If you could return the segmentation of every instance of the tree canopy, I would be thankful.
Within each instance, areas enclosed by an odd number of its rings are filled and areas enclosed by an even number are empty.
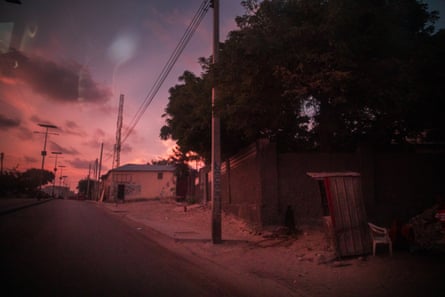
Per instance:
[[[32,168],[22,172],[15,171],[9,172],[5,172],[0,175],[0,197],[6,197],[10,195],[23,195],[33,197],[40,194],[39,191],[40,186],[45,185],[54,180],[54,173],[50,171]]]
[[[175,139],[183,152],[193,151],[208,159],[210,149],[211,87],[214,82],[219,89],[220,97],[215,108],[221,117],[223,154],[230,154],[261,136],[276,140],[281,150],[309,149],[326,151],[353,150],[361,143],[382,146],[395,143],[406,143],[445,140],[443,131],[444,111],[440,108],[444,92],[445,34],[443,30],[436,32],[433,25],[438,18],[438,12],[429,12],[427,4],[414,0],[318,0],[268,0],[262,1],[248,0],[242,2],[247,12],[236,19],[239,28],[231,32],[221,47],[219,63],[211,66],[210,59],[202,59],[203,73],[199,76],[186,71],[180,79],[182,83],[170,89],[170,96],[165,116],[166,124],[161,131],[161,137]]]

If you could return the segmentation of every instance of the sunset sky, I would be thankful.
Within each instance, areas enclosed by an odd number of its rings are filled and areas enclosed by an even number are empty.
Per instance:
[[[35,131],[45,132],[37,123],[49,123],[60,127],[49,132],[58,133],[48,135],[45,169],[53,170],[56,161],[50,153],[57,150],[63,153],[58,160],[58,165],[63,165],[63,175],[67,175],[67,183],[74,191],[80,178],[86,178],[88,171],[100,154],[101,143],[105,143],[101,174],[111,169],[120,94],[124,94],[123,134],[152,87],[201,4],[203,0],[39,0],[22,0],[21,6],[0,0],[0,87],[0,151],[4,153],[4,170],[40,168],[42,160],[40,153],[44,144],[44,134]],[[186,70],[201,73],[197,58],[210,55],[212,50],[212,11],[211,8],[165,82],[123,146],[121,153],[121,165],[128,163],[144,163],[168,156],[175,143],[159,139],[160,128],[164,123],[162,116],[168,100],[168,89],[178,83],[178,77]],[[220,40],[224,41],[229,31],[236,29],[235,17],[244,13],[240,0],[221,0],[221,27]],[[445,0],[430,0],[430,8],[445,12]],[[445,20],[441,19],[437,26],[445,28]],[[11,53],[10,48],[17,49]]]
[[[53,170],[56,161],[51,151],[59,151],[63,153],[57,161],[58,165],[64,165],[63,174],[68,176],[67,182],[73,190],[77,187],[78,180],[87,176],[89,167],[100,155],[100,145],[104,143],[102,174],[111,169],[120,94],[125,94],[122,135],[152,87],[203,1],[199,0],[168,0],[158,1],[136,0],[75,0],[44,0],[34,1],[22,0],[22,6],[0,1],[0,54],[7,54],[10,45],[20,51],[6,55],[0,61],[0,67],[7,67],[7,74],[0,75],[0,151],[4,153],[4,169],[24,171],[29,168],[40,168],[42,160],[40,153],[44,144],[44,135],[33,131],[44,131],[37,123],[49,123],[60,127],[48,136],[47,147],[48,155],[45,159],[45,169]],[[123,146],[121,153],[121,165],[128,163],[144,163],[168,156],[174,143],[159,139],[160,128],[164,123],[162,116],[168,100],[168,89],[178,83],[178,77],[187,69],[199,74],[201,70],[197,61],[199,57],[210,55],[212,50],[212,9],[206,16],[151,104]],[[225,39],[230,30],[236,29],[234,18],[245,11],[237,0],[232,0],[221,3],[221,40]]]

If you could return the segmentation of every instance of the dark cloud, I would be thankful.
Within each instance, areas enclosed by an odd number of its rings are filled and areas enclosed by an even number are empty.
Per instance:
[[[94,81],[88,69],[76,63],[71,63],[61,64],[38,57],[28,57],[17,51],[12,51],[6,54],[0,55],[0,64],[7,66],[0,72],[0,75],[19,79],[28,84],[34,91],[55,101],[60,102],[70,102],[103,103],[109,100],[112,93],[110,89],[100,85]]]
[[[102,143],[104,143],[104,149],[105,151],[110,150],[112,150],[115,142],[115,140],[114,136],[107,136],[107,133],[103,130],[98,128],[97,130],[96,128],[92,135],[89,139],[85,139],[82,143],[83,146],[87,146],[92,148],[99,149]]]
[[[95,161],[87,160],[82,160],[78,158],[75,159],[70,161],[69,162],[70,166],[74,168],[81,169],[89,169],[89,168],[94,166]]]
[[[78,126],[76,122],[72,121],[67,121],[65,122],[65,126],[62,130],[63,134],[67,134],[72,135],[79,136],[83,137],[86,136],[86,132],[80,127]]]
[[[41,123],[44,124],[46,124],[53,125],[57,127],[59,126],[55,124],[39,117],[38,115],[34,115],[30,117],[30,119],[32,122],[37,124],[37,125]]]
[[[27,140],[31,140],[33,138],[34,134],[34,132],[26,127],[20,126],[19,129],[18,137],[22,140],[26,141]]]
[[[122,146],[121,151],[121,153],[129,153],[133,151],[132,147],[126,143],[125,142]]]
[[[77,129],[79,127],[76,122],[72,121],[66,121],[65,125],[66,125],[67,128],[73,129]]]
[[[7,116],[0,114],[0,130],[6,130],[10,128],[14,128],[19,126],[20,124],[20,120],[7,117]]]
[[[42,161],[38,159],[38,158],[30,156],[26,156],[24,157],[25,163],[33,164],[39,162],[37,161]]]
[[[94,135],[95,138],[104,138],[106,136],[106,132],[103,130],[99,128],[95,130]]]
[[[68,162],[68,163],[70,167],[78,169],[84,169],[85,171],[85,175],[89,172],[87,171],[91,169],[90,175],[93,176],[94,169],[96,161],[97,160],[88,160],[77,158],[75,159]],[[110,168],[102,162],[101,173],[101,175],[105,174]]]
[[[62,152],[62,154],[71,155],[78,155],[79,153],[79,151],[74,148],[70,147],[70,148],[63,147],[54,142],[51,142],[51,147],[52,151]]]

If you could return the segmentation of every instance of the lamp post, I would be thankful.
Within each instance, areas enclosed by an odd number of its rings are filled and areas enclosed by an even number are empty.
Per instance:
[[[59,191],[58,189],[59,194],[58,192],[59,196],[60,196],[62,186],[62,182],[63,176],[62,177],[63,169],[63,168],[67,167],[64,165],[60,165],[58,166],[60,169],[59,185]]]
[[[52,194],[53,199],[54,197],[54,193],[56,180],[57,166],[58,155],[60,155],[63,153],[61,152],[53,152],[51,153],[55,155],[54,175],[53,183]]]
[[[34,133],[45,134],[44,140],[44,144],[43,149],[41,152],[42,158],[42,162],[40,176],[39,190],[38,197],[36,198],[40,199],[40,195],[43,181],[43,174],[45,158],[47,153],[46,150],[46,146],[47,142],[48,134],[59,135],[56,133],[50,133],[49,130],[51,128],[55,129],[58,128],[58,127],[54,125],[48,124],[39,123],[38,125],[41,127],[45,128],[45,132],[35,131],[34,132]]]
[[[50,133],[49,130],[50,128],[55,129],[59,128],[58,127],[54,125],[49,124],[45,124],[39,123],[38,125],[41,127],[45,128],[45,132],[42,132],[36,131],[33,133],[38,133],[45,134],[44,140],[44,144],[43,149],[41,152],[42,158],[42,162],[41,169],[44,170],[44,166],[45,158],[47,154],[46,150],[46,146],[47,142],[48,134],[59,135],[56,133]]]
[[[67,167],[64,165],[60,165],[57,167],[61,168],[60,173],[59,182],[59,186],[61,186],[61,182],[63,177],[62,175],[63,171],[63,168]]]
[[[64,197],[67,192],[67,190],[65,186],[66,184],[66,178],[68,178],[68,176],[64,175],[60,177],[62,178],[61,179],[62,183],[61,181],[63,187],[61,187],[62,193],[63,193],[62,198],[64,198]]]
[[[0,160],[1,164],[0,175],[3,175],[3,168],[4,154],[2,151],[0,154]]]

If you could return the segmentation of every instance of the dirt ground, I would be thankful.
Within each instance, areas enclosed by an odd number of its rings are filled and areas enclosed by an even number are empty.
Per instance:
[[[266,281],[273,281],[285,289],[286,295],[280,291],[276,296],[310,296],[314,297],[331,296],[408,296],[445,296],[445,257],[444,253],[420,252],[413,253],[403,250],[395,250],[391,257],[385,247],[378,248],[376,256],[369,255],[345,259],[337,259],[333,250],[328,245],[322,230],[301,226],[297,235],[289,236],[279,235],[279,232],[254,232],[242,221],[232,216],[223,214],[222,223],[223,244],[212,244],[211,239],[211,209],[198,205],[184,206],[172,201],[164,200],[149,201],[119,204],[105,203],[97,204],[114,214],[135,221],[141,228],[149,228],[164,235],[169,240],[159,240],[160,244],[183,255],[192,259],[198,257],[208,263],[217,265],[232,273],[238,278],[246,276]]]

